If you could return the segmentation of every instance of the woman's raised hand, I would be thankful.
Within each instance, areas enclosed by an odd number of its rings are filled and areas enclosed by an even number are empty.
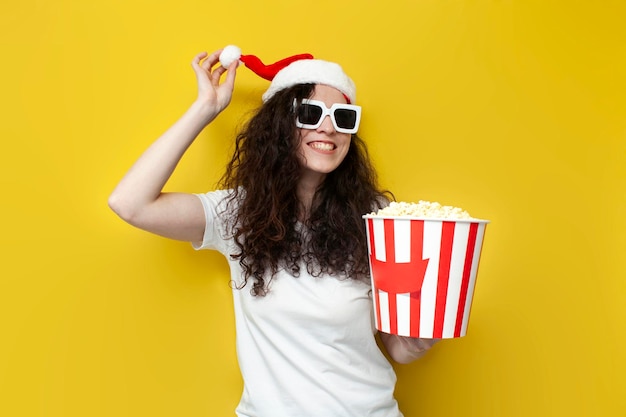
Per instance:
[[[198,86],[198,96],[196,101],[206,111],[207,122],[212,120],[223,110],[228,106],[232,97],[237,66],[239,61],[235,60],[227,69],[219,64],[219,56],[222,51],[221,49],[209,55],[205,52],[200,53],[193,58],[192,66],[196,75]],[[220,80],[225,71],[227,75],[220,85]]]
[[[238,61],[233,62],[227,69],[218,64],[220,50],[209,55],[205,52],[199,54],[193,59],[192,64],[198,83],[198,98],[182,116],[147,149],[129,170],[119,183],[109,198],[109,205],[122,219],[142,229],[170,238],[189,241],[198,241],[202,239],[205,227],[205,215],[200,200],[194,195],[183,193],[163,193],[163,188],[185,152],[203,129],[228,105],[231,100]],[[227,76],[220,80],[225,71]]]

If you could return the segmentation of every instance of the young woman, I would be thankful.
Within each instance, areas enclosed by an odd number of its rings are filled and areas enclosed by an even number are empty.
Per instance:
[[[300,59],[279,70],[263,98],[264,104],[237,137],[235,151],[221,182],[221,189],[201,195],[161,192],[183,154],[201,131],[225,109],[231,100],[238,60],[225,68],[217,63],[221,50],[209,55],[201,53],[191,61],[198,82],[198,97],[184,115],[145,151],[120,182],[109,198],[109,205],[122,219],[137,227],[170,238],[192,242],[196,249],[214,249],[223,253],[230,265],[235,309],[238,357],[245,389],[236,412],[239,417],[368,416],[401,417],[394,397],[395,373],[375,341],[365,228],[361,216],[386,204],[386,194],[377,188],[375,172],[369,160],[364,142],[356,135],[362,110],[354,104],[355,86],[338,64],[314,59]],[[380,337],[390,357],[403,364],[418,358],[434,344],[433,340],[407,338],[380,333]]]

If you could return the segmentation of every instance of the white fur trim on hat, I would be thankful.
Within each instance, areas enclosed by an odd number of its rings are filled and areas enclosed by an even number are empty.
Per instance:
[[[356,102],[356,88],[354,82],[345,74],[340,65],[332,62],[314,59],[303,59],[290,64],[277,73],[267,91],[263,94],[262,99],[265,102],[270,99],[273,95],[279,91],[297,84],[321,84],[330,86],[335,88],[347,96],[352,104]]]

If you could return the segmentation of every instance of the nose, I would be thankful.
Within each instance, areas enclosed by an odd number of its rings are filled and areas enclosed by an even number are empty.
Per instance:
[[[331,115],[326,115],[322,121],[321,125],[319,126],[317,130],[321,132],[324,132],[328,134],[331,134],[335,132],[335,129],[331,119]]]

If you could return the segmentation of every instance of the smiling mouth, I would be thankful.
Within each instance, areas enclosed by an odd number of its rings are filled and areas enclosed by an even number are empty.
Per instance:
[[[326,151],[330,151],[334,150],[336,146],[334,144],[326,142],[312,142],[308,144],[308,145],[314,149],[319,150]]]

